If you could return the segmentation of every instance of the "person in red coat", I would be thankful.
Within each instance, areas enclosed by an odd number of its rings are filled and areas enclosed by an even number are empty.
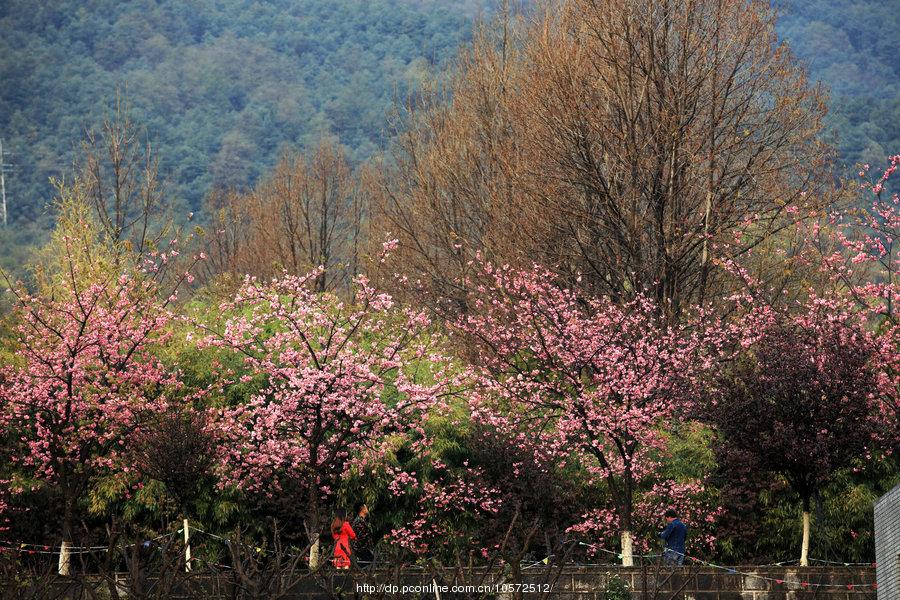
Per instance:
[[[351,554],[350,540],[355,540],[357,536],[350,524],[346,519],[346,514],[344,510],[340,509],[336,511],[336,515],[331,524],[331,531],[335,544],[333,563],[336,568],[341,569],[349,569],[351,562],[350,558]]]

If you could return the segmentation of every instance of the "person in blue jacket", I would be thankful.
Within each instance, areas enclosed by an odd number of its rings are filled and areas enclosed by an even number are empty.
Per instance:
[[[672,565],[683,565],[685,554],[685,542],[687,534],[687,527],[678,517],[677,512],[671,508],[666,510],[665,515],[667,525],[660,535],[665,543],[665,549],[663,553],[664,563]]]

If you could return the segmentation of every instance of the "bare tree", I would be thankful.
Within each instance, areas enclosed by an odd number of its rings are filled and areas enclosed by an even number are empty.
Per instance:
[[[472,274],[469,264],[476,251],[485,251],[492,255],[506,255],[508,247],[529,236],[530,231],[518,229],[535,223],[516,212],[525,209],[518,196],[517,170],[522,158],[508,101],[509,88],[513,78],[509,21],[505,17],[497,30],[485,26],[476,29],[474,46],[460,56],[458,68],[445,86],[436,84],[412,99],[396,117],[396,142],[390,166],[375,172],[368,186],[373,206],[372,241],[385,234],[401,239],[400,255],[404,270],[441,298],[451,298],[460,310],[465,308],[464,280]]]
[[[241,531],[237,530],[227,541],[227,556],[222,558],[229,564],[209,565],[217,575],[217,591],[235,600],[278,600],[296,592],[296,588],[311,577],[311,573],[304,561],[310,547],[294,548],[284,543],[276,522],[271,537],[268,542],[260,546],[247,541]]]
[[[312,155],[286,154],[268,177],[248,193],[216,192],[207,198],[207,207],[213,218],[213,266],[223,272],[239,275],[250,274],[267,277],[281,272],[302,273],[321,265],[326,270],[315,285],[321,291],[345,288],[358,267],[365,214],[365,204],[352,169],[341,148],[324,139]]]
[[[78,597],[80,587],[74,582],[61,579],[57,572],[56,564],[44,555],[39,555],[32,561],[26,552],[18,552],[7,547],[0,554],[0,600],[59,600]]]
[[[139,257],[156,248],[172,231],[171,217],[162,191],[158,173],[158,161],[151,148],[150,143],[140,140],[138,128],[130,117],[127,99],[117,91],[114,113],[103,121],[100,131],[87,130],[82,146],[83,158],[76,170],[106,241],[118,250]]]
[[[569,279],[619,298],[647,288],[674,315],[688,304],[710,298],[720,284],[714,266],[718,259],[739,259],[826,200],[829,151],[817,140],[825,110],[822,92],[809,85],[802,69],[776,37],[771,4],[758,0],[573,0],[548,4],[531,22],[502,20],[501,27],[478,33],[474,47],[461,56],[459,73],[448,85],[452,102],[437,90],[412,105],[397,147],[396,169],[384,175],[377,189],[377,227],[400,235],[407,270],[446,295],[466,273],[466,266],[476,250],[511,264],[545,263]]]
[[[118,600],[160,600],[176,597],[207,597],[210,585],[207,571],[185,569],[185,552],[179,536],[173,534],[162,536],[149,540],[139,532],[127,527],[123,528],[114,521],[108,529],[107,548],[81,555],[81,569],[76,578],[83,584],[82,591],[86,599],[95,600],[105,599]]]

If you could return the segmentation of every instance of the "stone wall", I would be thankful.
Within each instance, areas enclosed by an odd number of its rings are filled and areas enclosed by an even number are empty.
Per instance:
[[[878,600],[900,600],[900,484],[875,503],[875,536],[877,571],[877,577],[879,585]]]
[[[610,579],[617,578],[628,586],[634,599],[671,600],[876,600],[875,569],[871,567],[739,567],[734,573],[712,567],[634,568],[593,566],[589,567],[569,567],[549,572],[544,568],[525,571],[522,578],[524,598],[556,598],[574,600],[603,600]],[[461,578],[450,573],[433,581],[429,575],[407,573],[392,579],[375,577],[368,581],[397,586],[425,586],[426,590],[415,593],[401,594],[399,589],[388,589],[372,595],[373,598],[437,598],[433,591],[427,591],[428,584],[446,587],[438,590],[441,600],[472,599],[476,594],[446,588],[453,585],[468,584],[495,585],[499,580],[496,575],[467,573]],[[326,587],[351,593],[343,597],[353,598],[352,592],[361,589],[349,576],[335,576]],[[514,598],[511,586],[493,588],[493,597],[502,600]],[[326,598],[307,587],[299,596],[306,600],[317,600]]]
[[[647,570],[617,568],[608,575],[591,570],[581,570],[564,574],[558,585],[559,597],[577,598],[577,600],[603,600],[604,594],[595,588],[605,589],[608,577],[617,576],[628,583],[634,598],[654,598],[658,600],[787,600],[813,598],[824,600],[850,600],[875,599],[875,574],[872,568],[844,568],[822,567],[799,568],[743,567],[732,573],[719,569],[682,567],[677,569],[655,571],[651,568]]]
[[[606,591],[613,578],[627,585],[633,600],[876,600],[874,567],[741,567],[732,572],[720,568],[687,566],[674,568],[602,566],[551,568],[540,565],[523,571],[519,586],[522,600],[607,600]],[[517,600],[514,587],[498,571],[475,570],[433,572],[417,571],[361,573],[333,572],[312,579],[296,574],[303,579],[292,586],[284,582],[291,589],[279,597],[283,600],[423,600]],[[197,573],[188,584],[177,586],[169,598],[181,600],[224,600],[237,597],[227,580]],[[27,596],[81,599],[112,600],[108,592],[108,584],[90,576],[82,580],[57,581],[53,586],[52,594]],[[120,584],[124,599],[128,597],[123,577]],[[142,583],[149,589],[155,582],[146,580]],[[463,588],[459,586],[481,586],[480,590]],[[93,592],[85,593],[83,588],[93,588]],[[5,587],[0,578],[0,592]]]

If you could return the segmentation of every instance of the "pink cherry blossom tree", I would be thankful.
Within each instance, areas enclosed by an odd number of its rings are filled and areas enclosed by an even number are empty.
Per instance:
[[[68,260],[69,272],[50,298],[16,290],[18,326],[18,360],[4,367],[0,387],[0,426],[18,446],[13,459],[17,469],[30,478],[41,480],[59,491],[62,501],[62,532],[61,573],[69,570],[67,549],[72,542],[78,502],[96,476],[118,469],[129,470],[127,463],[120,461],[131,439],[149,414],[165,408],[178,382],[176,374],[169,373],[153,353],[153,346],[166,340],[165,326],[171,320],[166,305],[175,298],[174,292],[161,302],[154,280],[125,274],[83,282],[75,260]]]
[[[783,477],[802,502],[801,566],[808,564],[811,525],[810,506],[815,494],[841,469],[850,467],[856,462],[869,460],[895,436],[896,423],[890,424],[883,399],[892,383],[885,375],[885,339],[874,334],[867,326],[867,315],[858,311],[851,299],[810,297],[790,314],[781,314],[766,306],[755,306],[744,318],[743,354],[720,375],[709,415],[720,436],[719,459],[727,466],[730,460],[745,461],[749,456],[758,470]]]
[[[862,183],[860,187],[870,193],[869,200],[858,209],[847,215],[839,213],[833,216],[832,220],[837,221],[844,217],[842,224],[849,226],[838,229],[840,242],[849,252],[851,264],[870,266],[870,269],[862,269],[865,283],[851,282],[845,277],[850,292],[860,301],[867,299],[878,306],[879,312],[895,323],[895,298],[900,270],[900,245],[897,240],[900,233],[900,198],[896,192],[888,192],[889,181],[900,165],[900,154],[888,158],[888,165],[875,181]],[[859,175],[864,178],[869,171],[866,165]]]
[[[838,293],[852,300],[857,309],[869,311],[881,321],[893,325],[897,323],[895,301],[900,278],[900,245],[897,240],[900,233],[900,196],[888,191],[889,182],[900,164],[900,155],[889,157],[887,168],[872,181],[867,180],[871,168],[866,164],[859,173],[861,197],[849,207],[838,205],[827,214],[827,218],[800,225],[797,248],[793,249],[794,259],[812,266],[823,274],[825,285],[819,284],[818,294]]]
[[[389,494],[393,499],[394,521],[402,524],[391,528],[379,555],[398,565],[411,560],[429,570],[429,577],[440,583],[461,583],[474,586],[484,585],[491,573],[502,567],[510,583],[521,584],[525,579],[525,564],[543,558],[547,568],[542,575],[546,582],[555,581],[576,545],[566,530],[579,516],[579,482],[545,455],[542,440],[521,438],[503,426],[502,419],[484,419],[484,412],[476,418],[458,413],[445,421],[429,423],[429,432],[434,438],[430,455],[415,455],[405,470],[388,469]],[[528,596],[521,590],[512,590],[510,597],[516,599]],[[470,569],[477,564],[483,568]]]
[[[900,432],[895,424],[900,420],[900,335],[900,321],[897,317],[896,299],[900,290],[900,195],[889,191],[891,181],[900,165],[900,154],[888,157],[888,166],[872,181],[864,182],[860,187],[870,194],[868,202],[849,215],[837,215],[832,220],[840,223],[836,233],[844,250],[842,263],[833,255],[824,257],[823,263],[834,279],[843,284],[841,290],[846,297],[854,301],[856,310],[865,310],[874,316],[873,321],[881,334],[878,344],[883,376],[888,378],[890,385],[880,385],[885,418],[891,421],[894,432],[892,445],[900,449]],[[864,178],[869,170],[866,165],[859,175]]]
[[[478,525],[478,538],[487,549],[489,556],[507,566],[514,580],[521,581],[523,562],[528,555],[546,558],[546,565],[559,564],[571,557],[575,544],[567,529],[578,521],[584,510],[585,495],[576,461],[566,454],[551,451],[542,435],[525,436],[522,427],[512,427],[514,421],[503,419],[501,415],[488,418],[482,405],[478,414],[471,417],[470,431],[465,442],[469,464],[479,471],[485,487],[498,489],[497,512],[485,516]]]
[[[217,410],[221,473],[225,485],[232,485],[261,499],[271,498],[290,488],[303,502],[293,510],[302,516],[310,546],[310,561],[314,567],[318,560],[318,538],[325,519],[324,509],[342,479],[353,469],[362,469],[378,461],[406,435],[423,439],[423,422],[454,388],[455,376],[446,362],[433,353],[429,318],[420,310],[399,308],[389,295],[377,291],[363,275],[356,278],[356,298],[346,302],[331,294],[317,292],[315,286],[320,270],[301,276],[286,275],[265,284],[248,278],[232,300],[219,307],[225,318],[222,328],[207,327],[204,344],[241,357],[241,367],[222,374],[221,393],[243,382],[259,381],[258,390],[237,404]]]
[[[832,317],[843,321],[862,331],[867,331],[867,351],[872,353],[870,364],[877,372],[877,415],[880,420],[881,446],[890,449],[900,449],[900,428],[896,427],[900,414],[900,321],[897,317],[896,301],[900,285],[900,195],[889,190],[900,163],[900,154],[888,157],[886,168],[875,171],[865,164],[859,172],[862,199],[849,208],[835,207],[824,219],[798,225],[797,240],[790,258],[809,268],[811,283],[798,285],[789,300],[786,289],[769,287],[733,262],[721,265],[743,284],[743,289],[732,297],[739,304],[737,312],[756,316],[743,320],[743,335],[747,341],[766,329],[763,325],[757,326],[755,319],[767,324],[780,313],[796,315],[796,319],[808,320],[825,306],[831,307]]]
[[[652,487],[666,445],[660,429],[691,405],[694,388],[704,369],[710,366],[710,359],[703,354],[700,336],[681,327],[664,325],[658,317],[661,311],[643,295],[626,304],[617,304],[605,297],[583,298],[554,284],[550,272],[537,267],[527,272],[484,265],[485,282],[473,287],[472,313],[457,324],[475,343],[482,384],[476,395],[475,404],[503,418],[526,437],[545,440],[545,452],[576,455],[591,479],[604,485],[610,502],[600,510],[610,529],[619,534],[623,564],[633,564],[636,505],[642,493]]]

